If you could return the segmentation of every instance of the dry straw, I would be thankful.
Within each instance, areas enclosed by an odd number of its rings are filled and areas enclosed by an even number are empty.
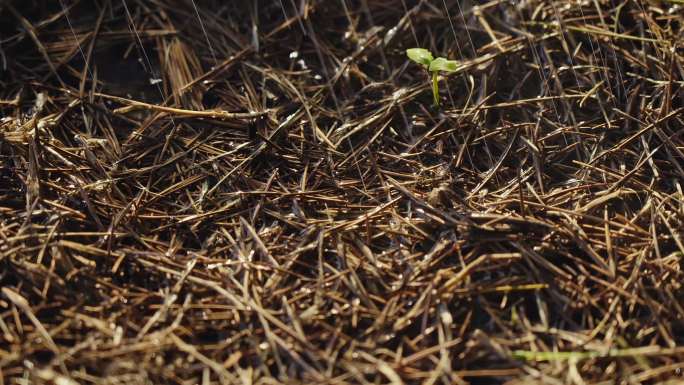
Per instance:
[[[678,378],[684,362],[683,248],[684,204],[682,5],[680,1],[501,1],[477,2],[392,0],[328,1],[64,1],[56,2],[0,2],[0,384],[11,384],[265,384],[270,383],[395,384],[538,383],[561,384],[654,383]],[[430,85],[405,54],[413,46],[459,61],[454,73],[442,73],[439,111],[431,108]]]

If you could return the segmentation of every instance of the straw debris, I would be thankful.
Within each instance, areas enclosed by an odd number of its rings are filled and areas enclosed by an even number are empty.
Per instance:
[[[59,1],[49,2],[0,2],[0,321],[0,383],[5,384],[265,384],[269,383],[402,384],[655,383],[680,378],[684,359],[684,239],[683,7],[680,1],[463,1],[446,0],[234,1]],[[406,60],[405,50],[417,46],[460,63],[440,80],[440,108],[434,108],[428,76]]]

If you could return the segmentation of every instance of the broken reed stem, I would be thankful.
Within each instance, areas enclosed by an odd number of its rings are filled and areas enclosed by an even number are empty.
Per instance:
[[[138,101],[116,96],[99,93],[94,93],[95,96],[115,101],[122,104],[126,104],[128,106],[115,109],[113,112],[116,114],[124,114],[134,110],[145,110],[165,113],[181,117],[186,117],[210,119],[234,119],[238,120],[251,119],[269,114],[272,110],[266,110],[254,112],[231,112],[219,110],[211,110],[197,111],[177,108],[164,106]]]

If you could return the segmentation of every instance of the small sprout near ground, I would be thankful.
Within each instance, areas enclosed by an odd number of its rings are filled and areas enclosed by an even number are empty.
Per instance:
[[[439,100],[438,71],[451,72],[455,72],[458,68],[458,62],[454,60],[449,60],[443,57],[433,58],[432,54],[429,50],[422,48],[411,48],[406,50],[406,53],[409,59],[423,66],[432,76],[432,81],[433,101],[435,106],[439,107],[440,103]]]

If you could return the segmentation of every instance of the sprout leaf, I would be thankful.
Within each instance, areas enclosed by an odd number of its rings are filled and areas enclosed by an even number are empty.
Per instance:
[[[417,63],[426,66],[430,66],[431,62],[433,61],[433,57],[430,51],[426,49],[422,48],[411,48],[406,50],[406,55],[407,53],[408,58]]]
[[[458,61],[454,60],[448,60],[442,57],[438,57],[432,61],[429,66],[429,71],[431,72],[438,71],[453,72],[457,70],[459,66]]]

